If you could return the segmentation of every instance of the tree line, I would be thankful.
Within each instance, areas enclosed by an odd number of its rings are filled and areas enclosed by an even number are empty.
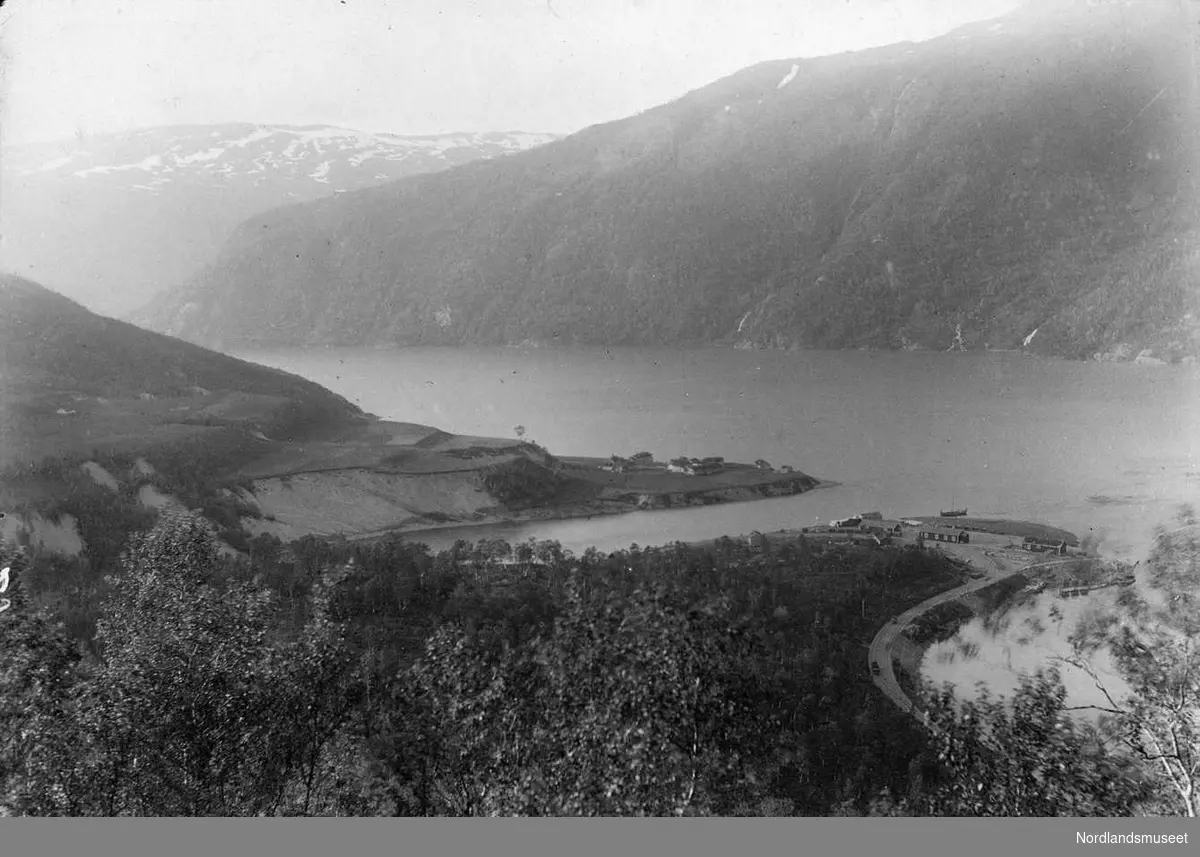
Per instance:
[[[1113,699],[1095,728],[1076,720],[1056,672],[1031,676],[1009,700],[933,694],[936,738],[894,707],[873,685],[866,667],[866,643],[892,615],[955,583],[957,570],[936,553],[912,548],[865,549],[801,541],[756,552],[740,540],[573,554],[553,542],[460,542],[440,553],[397,536],[368,545],[308,537],[287,545],[264,535],[250,541],[247,559],[222,557],[213,524],[193,512],[169,512],[127,540],[105,582],[93,627],[70,627],[45,592],[31,592],[30,558],[7,544],[2,559],[13,571],[12,608],[0,616],[0,805],[6,815],[1061,815],[1194,814],[1196,808],[1195,535],[1190,528],[1160,535],[1144,591],[1126,593],[1113,613],[1090,618],[1074,631],[1074,660],[1085,667],[1101,647],[1112,651],[1135,695]]]

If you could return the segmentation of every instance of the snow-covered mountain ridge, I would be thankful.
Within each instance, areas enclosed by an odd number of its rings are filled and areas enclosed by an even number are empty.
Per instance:
[[[523,132],[466,132],[427,136],[405,136],[325,126],[258,125],[241,123],[203,126],[168,126],[47,143],[5,145],[2,164],[4,195],[0,265],[13,272],[32,277],[104,314],[126,314],[203,266],[241,220],[280,205],[304,201],[528,149],[556,139],[555,135]]]

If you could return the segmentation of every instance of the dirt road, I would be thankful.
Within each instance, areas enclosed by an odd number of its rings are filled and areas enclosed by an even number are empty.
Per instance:
[[[873,670],[872,664],[879,664],[879,673],[872,676],[878,688],[902,710],[912,714],[928,726],[925,712],[918,710],[901,688],[894,674],[891,652],[892,643],[913,621],[928,610],[988,586],[1015,573],[1072,562],[1074,559],[1032,563],[1020,566],[1011,558],[992,550],[973,548],[962,545],[955,545],[946,552],[972,563],[975,567],[985,571],[987,575],[933,597],[895,617],[877,633],[869,648],[868,667]],[[981,557],[986,558],[988,563],[980,562]],[[986,565],[994,566],[987,570]]]

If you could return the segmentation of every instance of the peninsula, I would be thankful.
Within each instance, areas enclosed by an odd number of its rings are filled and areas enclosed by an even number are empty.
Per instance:
[[[679,472],[645,454],[615,465],[612,459],[557,456],[529,441],[450,434],[432,427],[374,419],[337,436],[303,444],[263,441],[262,456],[238,469],[239,496],[259,513],[246,521],[247,528],[288,540],[305,534],[361,537],[450,526],[567,518],[741,501],[795,494],[832,484],[793,470],[723,462],[697,473]]]
[[[154,507],[172,501],[200,510],[220,524],[226,543],[243,550],[248,536],[265,534],[289,541],[304,535],[362,537],[430,528],[597,515],[750,500],[800,493],[830,484],[785,466],[731,463],[718,458],[655,461],[649,452],[607,459],[558,456],[528,440],[456,435],[429,426],[382,420],[312,382],[94,314],[78,304],[25,279],[0,278],[0,326],[6,371],[0,382],[6,407],[0,417],[5,442],[0,457],[0,506],[18,519],[54,521],[71,514],[82,531],[113,532],[125,524],[82,520],[86,516],[113,517],[113,502],[132,504],[122,521],[135,521],[137,504]]]

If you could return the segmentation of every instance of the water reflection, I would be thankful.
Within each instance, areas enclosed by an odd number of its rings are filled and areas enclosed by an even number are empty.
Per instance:
[[[1058,669],[1067,692],[1067,706],[1104,706],[1106,701],[1101,691],[1084,671],[1066,662],[1072,654],[1070,636],[1081,620],[1095,610],[1111,608],[1119,590],[1114,588],[1094,592],[1085,597],[1064,599],[1051,592],[1030,594],[990,615],[972,619],[952,638],[933,645],[926,651],[921,667],[922,676],[938,687],[947,682],[955,685],[960,695],[974,696],[974,688],[986,685],[994,695],[1010,696],[1019,686],[1020,677],[1051,667]],[[1090,658],[1093,669],[1116,699],[1130,690],[1117,672],[1106,650]],[[1093,720],[1098,712],[1085,708],[1076,714]]]

